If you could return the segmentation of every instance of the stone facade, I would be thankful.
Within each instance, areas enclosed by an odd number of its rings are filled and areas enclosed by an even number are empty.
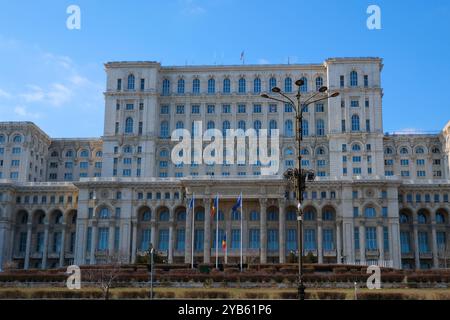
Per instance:
[[[276,85],[289,94],[296,90],[294,80],[303,78],[307,84],[301,89],[305,99],[315,94],[320,86],[326,85],[330,92],[340,91],[339,98],[309,106],[304,112],[302,166],[315,171],[316,179],[308,183],[303,206],[305,216],[304,253],[312,253],[320,263],[347,263],[388,265],[398,268],[440,268],[449,262],[449,182],[450,123],[438,134],[384,134],[382,120],[382,91],[380,77],[383,66],[380,58],[332,58],[320,64],[164,67],[155,62],[111,62],[106,64],[105,119],[103,137],[93,139],[51,139],[32,122],[0,122],[0,266],[13,262],[24,268],[43,268],[77,264],[100,264],[112,253],[118,253],[131,262],[152,243],[170,262],[215,262],[216,222],[210,213],[213,198],[219,194],[219,247],[226,234],[228,262],[239,262],[241,217],[231,209],[239,194],[243,195],[243,224],[242,237],[244,262],[284,263],[290,253],[297,254],[296,209],[294,194],[281,174],[296,163],[295,120],[291,106],[265,100],[259,96]],[[182,128],[191,129],[193,121],[201,121],[204,129],[280,129],[280,167],[277,175],[261,175],[261,165],[207,164],[175,165],[170,161],[171,151],[176,142],[170,140],[171,131]],[[194,225],[192,230],[192,212],[186,203],[195,194]],[[225,252],[219,248],[220,263],[224,260]]]

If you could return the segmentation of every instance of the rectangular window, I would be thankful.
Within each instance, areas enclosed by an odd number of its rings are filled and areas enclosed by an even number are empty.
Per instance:
[[[176,113],[179,114],[184,114],[185,110],[184,112],[185,108],[184,110],[184,105],[178,105],[176,108]]]
[[[142,79],[141,77],[140,82],[140,90],[143,91],[145,90],[145,79]]]
[[[142,229],[141,236],[140,247],[141,251],[147,251],[149,248],[150,243],[151,239],[151,229],[144,229],[143,231]]]
[[[422,253],[427,253],[429,252],[428,237],[428,233],[426,232],[418,232],[419,248],[419,252]]]
[[[231,249],[239,249],[240,247],[240,229],[232,229],[231,232]]]
[[[377,240],[376,227],[366,227],[366,249],[369,250],[376,250],[377,248]]]
[[[260,230],[258,229],[250,229],[249,232],[249,247],[252,249],[259,249],[260,247]]]
[[[117,251],[119,250],[120,238],[120,227],[115,227],[114,232],[115,233],[114,236],[114,250]]]
[[[351,107],[355,107],[353,108],[359,107],[359,100],[351,100]]]
[[[285,104],[285,110],[283,110],[287,113],[289,113],[293,112],[293,108],[292,104]]]
[[[118,91],[122,90],[122,79],[117,79],[117,89]]]
[[[267,231],[267,249],[270,251],[274,251],[278,250],[278,244],[279,246],[278,239],[278,230],[276,229],[270,229],[268,230]]]
[[[160,108],[160,114],[169,114],[169,106],[167,105],[162,105]]]
[[[277,105],[275,104],[269,104],[269,113],[276,113],[277,111]]]
[[[368,108],[369,106],[369,99],[366,99],[365,102],[365,107]]]
[[[179,229],[177,230],[176,239],[176,250],[183,251],[184,251],[185,247],[185,229]]]
[[[199,114],[200,112],[200,105],[192,105],[191,108],[191,113],[194,114]]]
[[[215,105],[208,105],[207,108],[207,113],[210,114],[214,114],[215,112]]]
[[[389,232],[388,227],[383,227],[383,246],[385,251],[389,251]]]
[[[317,103],[315,106],[315,110],[317,113],[321,113],[324,112],[324,104],[322,103]]]
[[[238,113],[245,113],[246,111],[246,106],[241,104],[239,105],[238,106]]]
[[[160,231],[159,229],[158,247],[159,250],[163,251],[168,250],[169,244],[169,230],[167,229],[161,229]]]
[[[134,104],[126,104],[126,110],[133,110],[134,108]]]
[[[355,250],[359,250],[360,248],[360,240],[359,231],[359,227],[355,227],[354,230],[354,242]]]
[[[382,215],[384,218],[388,217],[388,207],[382,207]]]
[[[342,133],[345,133],[346,129],[346,124],[345,120],[341,120],[341,129]]]
[[[203,250],[204,242],[204,230],[202,229],[196,229],[194,233],[194,250],[197,251],[201,251]]]
[[[411,252],[410,243],[410,234],[411,233],[402,231],[401,233],[400,231],[401,249],[401,253],[403,254],[407,254]]]
[[[368,81],[368,75],[364,75],[364,87],[367,88],[369,86]]]
[[[324,229],[323,232],[323,249],[327,251],[335,250],[334,249],[334,244],[333,229]]]
[[[253,113],[261,113],[262,111],[262,109],[261,104],[256,104],[254,105],[253,106]]]
[[[286,250],[289,251],[293,251],[297,250],[297,230],[295,229],[287,229],[286,232]],[[307,245],[305,241],[305,250],[307,250]],[[306,234],[307,230],[305,230],[305,240],[306,238]]]
[[[340,86],[342,89],[345,85],[345,79],[344,75],[341,75],[340,78]]]
[[[353,215],[354,217],[358,217],[359,215],[359,207],[353,207]]]
[[[222,113],[226,114],[231,113],[231,106],[229,104],[225,104],[223,105],[222,106]]]
[[[371,130],[370,121],[368,118],[366,121],[366,132],[370,132]]]

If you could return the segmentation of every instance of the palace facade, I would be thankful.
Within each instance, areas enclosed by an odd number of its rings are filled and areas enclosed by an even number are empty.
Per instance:
[[[330,92],[340,92],[340,97],[312,105],[305,110],[303,124],[302,166],[315,172],[315,181],[308,181],[303,203],[304,221],[304,254],[312,253],[320,263],[374,264],[400,268],[443,268],[449,263],[450,123],[438,134],[387,134],[383,133],[381,73],[383,66],[380,58],[332,58],[318,64],[213,66],[163,66],[155,62],[111,62],[105,64],[106,75],[104,134],[100,139],[53,139],[31,122],[0,122],[0,268],[10,263],[26,269],[103,263],[114,253],[133,263],[152,243],[169,262],[215,262],[216,222],[210,213],[214,196],[220,195],[218,218],[219,247],[226,234],[228,262],[239,262],[241,228],[240,213],[231,210],[239,194],[243,195],[243,223],[242,238],[244,263],[284,263],[290,254],[297,254],[296,203],[293,191],[283,176],[283,171],[296,165],[295,114],[291,106],[261,98],[261,93],[269,93],[276,85],[289,94],[295,92],[295,80],[303,78],[304,84],[300,89],[305,98],[315,94],[321,86],[327,86]],[[261,175],[261,164],[174,164],[171,160],[171,150],[177,142],[170,139],[174,129],[192,129],[195,121],[201,121],[204,129],[279,130],[279,169],[276,175]],[[195,193],[194,223],[187,202]],[[223,263],[225,253],[220,247],[219,256]]]

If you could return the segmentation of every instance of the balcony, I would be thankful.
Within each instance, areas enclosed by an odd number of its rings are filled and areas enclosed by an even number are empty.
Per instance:
[[[380,255],[380,253],[378,249],[366,249],[366,257],[377,257],[377,259]]]
[[[337,256],[337,252],[336,249],[328,250],[324,249],[323,252],[323,256],[326,257],[335,257]]]
[[[419,252],[419,257],[422,259],[432,259],[433,257],[433,256],[432,252]]]

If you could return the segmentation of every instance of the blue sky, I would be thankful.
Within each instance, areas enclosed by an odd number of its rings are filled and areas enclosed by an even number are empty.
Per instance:
[[[117,60],[154,60],[166,65],[205,64],[240,64],[240,53],[245,50],[246,64],[271,63],[287,63],[289,57],[291,63],[321,62],[328,57],[355,56],[378,56],[383,58],[385,66],[382,74],[384,122],[384,131],[414,130],[439,131],[450,119],[450,106],[446,91],[450,86],[450,2],[446,0],[388,0],[325,0],[319,1],[287,0],[272,1],[258,0],[157,0],[99,1],[89,0],[55,1],[49,0],[31,1],[12,1],[0,0],[0,121],[27,120],[35,122],[52,137],[98,136],[102,135],[104,116],[103,92],[105,80],[103,62]],[[382,30],[368,30],[366,26],[366,8],[374,3],[381,8]],[[81,30],[67,30],[66,25],[66,7],[76,3],[81,9]]]

